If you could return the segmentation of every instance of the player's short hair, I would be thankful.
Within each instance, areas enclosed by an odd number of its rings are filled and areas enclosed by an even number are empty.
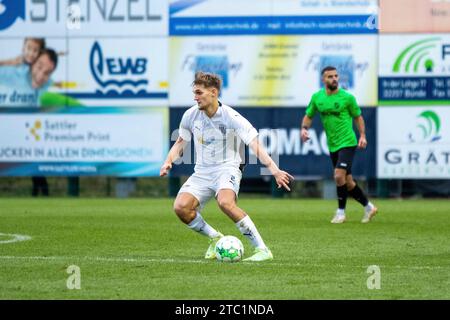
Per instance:
[[[216,74],[203,72],[200,71],[195,73],[195,78],[192,84],[193,86],[196,85],[202,85],[206,88],[210,88],[213,87],[217,89],[220,93],[222,81],[220,76]]]
[[[54,64],[54,69],[56,69],[58,61],[58,56],[56,52],[52,49],[50,48],[46,48],[42,50],[39,56],[43,55],[47,55],[51,62],[52,61]]]
[[[324,67],[321,71],[321,76],[323,76],[325,72],[334,70],[338,70],[333,66],[328,66]]]
[[[40,46],[40,50],[43,50],[45,48],[46,44],[45,40],[46,39],[42,38],[27,37],[24,39],[24,43],[26,43],[28,41],[32,41],[36,42]]]

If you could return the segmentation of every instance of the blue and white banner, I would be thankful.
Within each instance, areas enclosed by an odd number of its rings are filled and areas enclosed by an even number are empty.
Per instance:
[[[0,137],[0,176],[26,176],[35,175],[58,176],[102,175],[119,176],[157,176],[168,151],[168,108],[78,108],[29,110],[25,109],[0,109]]]
[[[333,178],[333,169],[326,141],[326,136],[319,118],[314,118],[312,127],[310,131],[310,141],[303,143],[300,138],[300,124],[307,108],[234,108],[252,123],[259,133],[259,139],[279,167],[300,178]],[[375,160],[376,142],[375,124],[376,116],[376,108],[362,108],[363,114],[366,124],[366,133],[369,146],[364,150],[357,149],[352,168],[354,177],[374,178],[376,166]],[[172,176],[180,176],[192,174],[195,161],[192,143],[186,147],[182,159],[176,162],[171,171]],[[253,154],[246,150],[244,177],[261,177],[265,171],[258,162]],[[170,108],[170,115],[171,145],[175,142],[178,137],[177,131],[182,116],[186,109],[182,108]]]
[[[378,108],[377,133],[378,146],[377,155],[377,177],[388,179],[450,179],[450,108],[443,106],[387,106]]]
[[[354,1],[338,1],[332,0],[310,1],[288,0],[281,1],[271,0],[229,0],[225,1],[217,0],[172,0],[170,4],[170,21],[169,34],[173,36],[212,35],[261,35],[284,34],[354,34],[377,33],[377,16],[378,12],[376,0]]]
[[[418,105],[435,104],[450,105],[450,34],[388,34],[380,35],[379,46],[379,96],[380,104],[387,105],[409,105],[414,104]]]

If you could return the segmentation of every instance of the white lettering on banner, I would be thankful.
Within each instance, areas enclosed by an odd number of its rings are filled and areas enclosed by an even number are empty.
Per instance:
[[[259,130],[259,140],[266,148],[269,154],[288,155],[307,155],[311,153],[317,156],[324,155],[328,155],[329,151],[327,146],[326,135],[324,131],[321,132],[319,138],[315,129],[309,129],[310,139],[306,142],[301,144],[300,129],[268,129],[264,128]]]
[[[68,159],[81,156],[80,155],[80,153],[78,149],[68,148],[55,148],[51,149],[47,149],[47,158],[64,159]]]
[[[300,130],[298,129],[294,129],[292,130],[291,130],[289,136],[287,130],[279,130],[278,139],[278,154],[300,154]]]
[[[316,155],[320,155],[321,153],[319,140],[317,136],[316,131],[311,129],[310,131],[309,129],[309,135],[310,139],[303,144],[303,146],[302,155],[306,155],[310,152],[312,152]]]
[[[91,148],[81,148],[81,156],[84,158],[127,158],[134,157],[143,158],[152,156],[152,150],[143,148],[97,148],[99,149]]]
[[[57,164],[55,165],[39,165],[38,170],[39,172],[44,173],[71,173],[75,172],[90,173],[96,173],[98,172],[98,168],[92,165],[71,165]]]

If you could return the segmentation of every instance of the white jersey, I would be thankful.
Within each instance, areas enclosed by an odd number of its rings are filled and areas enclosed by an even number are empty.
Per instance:
[[[251,123],[232,108],[219,102],[219,108],[212,118],[209,118],[204,111],[200,111],[196,105],[188,109],[184,114],[181,120],[179,134],[182,139],[186,141],[190,141],[193,134],[196,154],[196,159],[195,172],[204,172],[216,170],[220,167],[233,167],[238,168],[242,160],[240,153],[244,150],[241,149],[242,141],[247,145],[259,134]]]

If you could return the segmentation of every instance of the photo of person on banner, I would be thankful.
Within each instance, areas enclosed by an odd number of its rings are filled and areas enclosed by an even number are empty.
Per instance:
[[[0,104],[7,107],[39,107],[41,97],[49,88],[52,84],[51,75],[56,69],[58,62],[58,55],[52,48],[45,48],[45,40],[41,38],[25,38],[22,55],[12,59],[4,60],[0,62]]]
[[[57,69],[59,57],[66,55],[66,52],[58,52],[51,48],[46,47],[46,42],[44,38],[26,37],[23,42],[22,52],[19,56],[0,60],[0,105],[3,107],[13,107],[36,108],[48,106],[56,106],[81,105],[76,101],[74,101],[65,95],[60,93],[50,91],[51,87],[62,88],[64,83],[52,80],[52,76]]]

